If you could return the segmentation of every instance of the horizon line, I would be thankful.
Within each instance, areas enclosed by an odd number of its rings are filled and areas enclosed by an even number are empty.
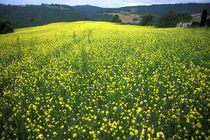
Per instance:
[[[92,6],[102,8],[108,8],[106,9],[111,8],[109,9],[115,8],[119,8],[130,7],[145,6],[160,5],[168,5],[183,4],[210,4],[210,2],[189,2],[185,3],[167,3],[159,4],[161,3],[157,4],[159,3],[155,4],[148,4],[132,5],[128,5],[117,7],[106,7],[94,5],[88,4],[74,5],[64,4],[54,3],[50,3],[34,4],[8,4],[0,3],[0,5],[4,5],[19,6],[31,6],[29,5],[36,6],[41,6],[43,4],[50,5],[54,4],[52,5],[64,5],[73,7],[80,6]]]

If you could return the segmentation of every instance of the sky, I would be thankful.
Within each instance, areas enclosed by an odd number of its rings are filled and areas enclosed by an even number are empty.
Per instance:
[[[103,7],[110,8],[128,6],[144,5],[159,4],[166,4],[183,3],[210,3],[210,0],[0,0],[0,3],[3,4],[21,5],[30,4],[39,5],[43,3],[48,4],[52,4],[50,3],[57,4],[62,4],[74,6],[77,5],[86,5],[86,4]]]

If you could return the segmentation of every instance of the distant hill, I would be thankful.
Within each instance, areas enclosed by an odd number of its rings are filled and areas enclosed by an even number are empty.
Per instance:
[[[89,15],[94,15],[100,12],[102,12],[106,10],[108,8],[103,8],[90,5],[77,5],[79,6],[74,6],[75,9],[76,7],[76,9],[85,13]]]
[[[167,4],[161,5],[141,6],[137,6],[117,8],[104,8],[88,5],[73,6],[53,4],[32,5],[20,6],[4,5],[0,4],[0,18],[7,19],[11,21],[15,28],[27,27],[47,24],[55,22],[66,22],[86,20],[101,21],[111,21],[113,16],[112,14],[103,14],[106,13],[119,13],[123,15],[125,13],[130,13],[131,15],[135,14],[140,15],[144,15],[150,13],[157,17],[165,13],[170,11],[179,12],[188,12],[192,14],[202,12],[205,8],[210,12],[210,3],[191,3],[187,4]]]
[[[108,10],[107,8],[103,8],[90,5],[77,5],[79,6],[74,6],[74,8],[78,10],[83,12],[83,13],[87,14],[90,20],[97,21],[111,21],[113,16],[112,15],[104,14],[100,14],[103,13]]]
[[[156,17],[157,17],[165,13],[170,11],[179,12],[188,12],[192,14],[196,13],[200,13],[201,12],[205,9],[207,9],[210,13],[210,3],[189,3],[187,4],[167,4],[159,5],[143,6],[139,6],[125,7],[114,9],[107,9],[107,12],[121,12],[119,11],[127,12],[131,12],[137,14],[144,15],[148,13],[152,14]]]
[[[26,27],[34,26],[38,25],[42,25],[51,23],[56,22],[68,22],[72,21],[89,20],[88,16],[82,12],[77,10],[74,8],[70,6],[62,5],[43,5],[39,6],[33,5],[21,6],[1,5],[0,6],[0,18],[6,19],[10,20],[15,28]]]
[[[210,3],[189,3],[185,4],[162,4],[158,5],[142,6],[134,6],[118,8],[104,8],[88,5],[73,6],[77,9],[85,13],[89,16],[91,20],[100,20],[111,21],[110,15],[112,15],[112,13],[119,13],[122,15],[124,15],[124,13],[130,13],[130,17],[132,14],[143,15],[144,15],[148,13],[152,14],[156,17],[158,17],[163,14],[170,11],[179,12],[189,12],[190,14],[199,13],[206,9],[210,12]],[[110,13],[108,14],[101,14],[103,13]]]

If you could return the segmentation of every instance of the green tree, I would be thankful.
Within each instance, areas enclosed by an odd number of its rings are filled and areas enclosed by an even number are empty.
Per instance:
[[[121,23],[122,22],[120,18],[119,19],[119,15],[115,15],[112,20],[112,22]]]
[[[188,22],[191,20],[192,20],[191,14],[186,12],[182,12],[184,13],[177,13],[177,16],[178,22],[183,22],[181,23]]]
[[[210,27],[210,19],[207,19],[206,23],[207,27]]]
[[[151,14],[145,14],[147,15],[143,16],[142,21],[141,19],[140,25],[145,26],[152,26],[154,23],[154,16]]]
[[[156,23],[156,27],[176,27],[177,25],[177,23],[182,22],[182,23],[187,22],[189,22],[192,18],[190,14],[190,13],[185,12],[181,13],[175,13],[172,11],[170,12],[165,14],[159,17]]]
[[[205,26],[207,19],[207,10],[203,10],[201,19],[200,26],[201,27]]]
[[[200,27],[200,23],[198,22],[192,22],[191,27]]]
[[[179,20],[177,16],[177,14],[172,11],[170,11],[170,12],[163,15],[159,17],[155,25],[156,27],[163,28],[172,27],[176,27],[177,24]]]
[[[0,34],[4,34],[14,32],[14,29],[10,21],[6,20],[0,20]]]

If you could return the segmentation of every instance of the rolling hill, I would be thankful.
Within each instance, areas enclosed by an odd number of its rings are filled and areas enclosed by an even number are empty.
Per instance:
[[[103,8],[90,5],[77,5],[79,6],[74,6],[75,9],[76,7],[76,9],[85,13],[89,15],[94,15],[100,12],[102,12],[106,10],[108,8]]]
[[[210,3],[189,3],[187,4],[168,4],[160,5],[142,6],[124,7],[117,9],[111,9],[109,10],[117,12],[121,11],[128,12],[132,12],[137,14],[144,15],[148,13],[152,14],[156,17],[157,17],[165,13],[170,11],[179,12],[188,12],[192,14],[201,12],[205,9],[208,9],[206,10],[210,11]]]
[[[141,6],[137,6],[117,8],[104,8],[88,5],[73,6],[53,4],[32,5],[20,6],[4,5],[0,4],[0,19],[6,19],[10,20],[13,24],[15,28],[27,27],[47,24],[57,22],[61,22],[82,21],[86,20],[97,21],[111,21],[113,16],[113,15],[106,13],[118,13],[123,14],[127,13],[140,15],[144,15],[148,13],[153,14],[156,18],[161,15],[165,13],[170,11],[179,12],[188,12],[192,14],[201,12],[205,9],[210,10],[210,3],[191,3],[187,4],[167,4],[161,5]]]
[[[67,22],[85,20],[89,20],[88,16],[82,12],[70,6],[60,5],[40,5],[42,6],[34,5],[18,6],[4,5],[0,5],[0,18],[6,19],[10,20],[15,28],[27,27],[41,25],[57,22]]]

